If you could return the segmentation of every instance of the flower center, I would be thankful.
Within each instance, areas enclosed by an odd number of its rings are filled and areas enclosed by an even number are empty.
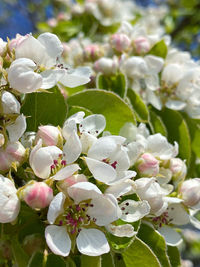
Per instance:
[[[110,159],[108,158],[104,159],[101,161],[103,162],[110,165],[115,169],[116,169],[116,165],[119,163],[116,161],[115,161],[112,163],[110,163]]]
[[[96,222],[96,218],[89,216],[87,213],[88,207],[93,208],[94,206],[90,201],[86,201],[78,204],[74,204],[70,205],[66,208],[64,213],[60,216],[58,217],[57,222],[58,225],[61,226],[65,225],[68,233],[74,235],[78,234],[81,230],[82,227],[91,225],[91,224]]]
[[[167,225],[173,220],[169,218],[168,212],[165,212],[159,216],[152,218],[152,222],[157,226],[162,227],[163,225]]]
[[[51,175],[55,175],[58,171],[67,165],[67,164],[66,160],[61,159],[63,158],[63,155],[61,154],[58,159],[53,161],[53,163],[50,167],[51,171]]]

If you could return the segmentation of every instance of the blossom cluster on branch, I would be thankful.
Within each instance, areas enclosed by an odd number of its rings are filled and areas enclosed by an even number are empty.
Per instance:
[[[54,33],[46,32],[41,34],[36,38],[30,34],[24,36],[18,35],[13,39],[6,42],[0,40],[0,216],[1,229],[0,256],[10,267],[14,261],[19,266],[34,266],[36,260],[45,264],[51,261],[51,253],[58,255],[57,260],[65,264],[76,260],[89,262],[89,258],[82,258],[83,255],[96,257],[97,262],[108,262],[103,256],[108,254],[114,267],[121,253],[124,266],[137,266],[137,261],[132,257],[132,253],[137,254],[140,249],[145,250],[144,263],[152,260],[155,266],[174,266],[169,259],[171,252],[177,255],[176,247],[182,243],[181,233],[176,228],[190,223],[200,230],[200,223],[196,216],[200,208],[200,179],[196,168],[200,154],[198,146],[199,127],[195,123],[199,116],[199,66],[187,52],[182,52],[170,47],[170,37],[163,35],[163,30],[155,16],[155,12],[148,18],[144,17],[148,12],[136,16],[132,2],[94,0],[79,4],[68,4],[72,24],[67,27],[72,31],[77,18],[93,19],[91,28],[95,31],[91,38],[85,32],[66,43],[62,43]],[[152,249],[156,242],[160,242],[162,246],[161,251]],[[63,21],[69,17],[69,12],[59,20]],[[22,251],[16,246],[22,243]],[[21,262],[20,252],[25,258]],[[112,25],[119,26],[113,31]],[[59,21],[54,21],[55,28]],[[52,20],[47,23],[52,26]],[[173,126],[173,119],[177,125]]]

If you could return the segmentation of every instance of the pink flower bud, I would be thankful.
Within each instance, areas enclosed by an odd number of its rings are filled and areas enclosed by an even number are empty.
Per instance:
[[[116,59],[112,59],[103,57],[101,58],[94,63],[94,67],[95,71],[99,72],[103,72],[101,73],[108,75],[115,74],[117,70],[118,66],[118,63]]]
[[[149,153],[145,153],[139,158],[137,167],[139,172],[141,176],[156,176],[159,172],[159,162],[154,156]]]
[[[118,33],[111,36],[111,44],[113,48],[119,52],[122,52],[128,50],[129,46],[130,48],[131,42],[129,38],[126,34],[120,33]]]
[[[12,51],[12,50],[17,48],[21,43],[29,37],[29,34],[28,34],[24,36],[23,36],[19,34],[18,35],[17,33],[16,38],[12,39],[8,44],[10,51]]]
[[[179,181],[177,180],[183,180],[185,177],[187,172],[187,168],[185,162],[179,158],[173,158],[171,159],[170,160],[170,167],[169,167],[172,173],[173,180]]]
[[[23,199],[26,203],[28,205],[32,208],[35,209],[39,209],[47,207],[49,205],[53,198],[53,191],[47,184],[43,182],[38,182],[32,181],[25,187],[26,188],[22,190],[21,195]]]
[[[26,151],[25,149],[20,142],[17,142],[13,143],[8,143],[6,149],[0,148],[0,171],[5,172],[7,172],[10,168],[13,162],[17,163],[19,165],[22,163],[25,157]]]
[[[196,205],[200,203],[200,179],[198,178],[194,178],[192,179],[191,179],[184,181],[180,188],[180,192],[182,195],[182,199],[184,200],[184,204],[190,207],[194,207]]]
[[[59,141],[63,140],[62,139],[62,136],[60,131],[57,127],[48,125],[44,126],[40,126],[38,131],[36,135],[36,143],[37,141],[37,140],[42,139],[43,144],[46,146],[54,146],[58,145]]]
[[[55,18],[51,18],[47,20],[47,24],[51,27],[56,27],[57,25],[57,20]]]
[[[147,39],[144,37],[138,37],[134,42],[135,47],[136,51],[138,54],[147,53],[150,49],[150,44],[148,40],[149,39]]]
[[[67,188],[71,186],[76,183],[81,182],[86,182],[88,181],[85,175],[83,174],[76,174],[78,175],[74,175],[58,182],[59,187],[64,191],[67,191]]]
[[[84,49],[84,55],[85,59],[90,61],[91,60],[96,60],[100,57],[103,56],[103,51],[99,45],[95,44],[91,44],[87,46]]]

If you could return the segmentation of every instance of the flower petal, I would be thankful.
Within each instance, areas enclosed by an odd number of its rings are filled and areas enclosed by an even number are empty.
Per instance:
[[[66,71],[65,73],[60,80],[60,81],[63,85],[71,88],[75,87],[88,83],[90,80],[91,73],[91,69],[88,67],[79,67],[77,68],[70,71],[72,72],[68,72]]]
[[[115,180],[117,174],[114,168],[108,164],[105,163],[88,157],[85,158],[85,159],[89,169],[93,175],[95,179],[96,179],[106,184],[107,184]]]
[[[108,225],[110,223],[117,220],[121,216],[121,212],[118,206],[117,201],[112,195],[102,195],[104,194],[100,195],[99,194],[98,198],[92,198],[91,203],[93,205],[91,208],[91,205],[88,209],[87,213],[90,217],[95,219],[95,223],[100,226]]]
[[[14,113],[19,114],[20,112],[20,104],[13,94],[10,93],[6,91],[3,91],[1,97],[1,105],[2,103],[3,113],[6,114],[10,114]]]
[[[47,226],[45,230],[45,236],[47,244],[51,250],[54,254],[63,256],[64,257],[68,256],[70,252],[71,246],[71,241],[65,227],[53,225],[49,225],[51,226]]]
[[[188,224],[190,220],[189,215],[186,211],[181,203],[173,203],[175,204],[170,204],[167,209],[168,215],[171,223],[174,224],[179,225],[183,225]]]
[[[48,212],[47,214],[47,218],[50,224],[53,224],[58,216],[63,212],[63,205],[66,198],[64,194],[61,192],[59,193],[54,197],[49,206]]]
[[[160,228],[159,227],[158,231],[165,239],[165,240],[167,244],[168,245],[173,246],[177,246],[181,244],[182,240],[181,236],[172,228],[168,226],[164,226]]]
[[[45,66],[50,67],[56,64],[57,58],[60,57],[63,51],[63,46],[61,42],[58,37],[54,34],[47,32],[46,33],[40,34],[38,38],[37,39],[45,48],[47,53],[49,57],[49,59],[46,63]]]
[[[112,234],[119,237],[132,237],[138,233],[134,231],[134,227],[132,225],[128,224],[119,225],[117,226],[112,224],[108,224],[110,225],[106,226],[106,229]]]
[[[10,84],[11,87],[22,93],[31,93],[35,91],[41,87],[42,83],[42,76],[39,74],[34,72],[36,65],[33,61],[27,58],[21,58],[14,61],[13,61],[8,70],[8,80]]]
[[[138,201],[130,200],[126,200],[120,204],[120,207],[122,211],[122,214],[121,219],[124,221],[129,222],[133,222],[137,221],[150,213],[151,208],[147,201]]]
[[[131,194],[132,189],[133,191],[134,182],[132,180],[128,179],[129,180],[124,180],[120,182],[113,185],[111,185],[106,189],[105,193],[107,194],[111,194],[115,196],[117,198],[127,193],[130,193]]]
[[[110,251],[110,248],[107,240],[104,234],[104,233],[99,230],[95,229],[82,229],[82,230],[79,234],[76,241],[77,243],[78,250],[83,254],[90,256],[97,256],[101,255]]]
[[[6,128],[9,134],[9,138],[11,142],[15,142],[18,141],[21,136],[22,136],[26,129],[26,119],[24,115],[22,113],[21,115],[17,117],[17,118],[13,124],[7,126]]]
[[[49,70],[46,70],[40,73],[40,74],[42,77],[43,78],[41,88],[44,89],[48,89],[54,87],[63,75],[64,74],[64,70],[60,69],[53,69]]]
[[[17,191],[13,183],[7,178],[0,175],[0,223],[7,223],[11,222],[15,220],[19,213],[20,207],[20,202],[18,198],[16,193]]]
[[[78,135],[74,129],[70,136],[67,140],[63,148],[63,149],[65,156],[64,158],[66,159],[67,163],[68,164],[72,163],[77,160],[80,155],[82,150],[82,146],[79,138]]]
[[[23,58],[30,59],[36,63],[37,64],[41,65],[43,63],[45,56],[46,58],[46,53],[45,48],[37,39],[30,35],[30,36],[21,42],[20,45],[18,45],[15,51],[15,55],[17,59],[19,58]]]
[[[86,132],[95,136],[97,136],[104,130],[106,125],[106,121],[104,116],[100,114],[95,114],[88,116],[82,120],[80,125],[79,128],[81,133]]]
[[[90,149],[93,144],[97,141],[97,138],[93,135],[86,132],[83,132],[80,137],[80,139],[82,146],[82,153],[87,154],[89,149]]]
[[[65,179],[71,176],[77,171],[80,169],[79,165],[77,164],[73,164],[68,166],[67,166],[62,169],[59,171],[53,176],[52,177],[53,179],[58,181],[61,180]]]
[[[120,136],[106,136],[98,139],[90,149],[88,152],[88,157],[101,160],[104,159],[109,158],[111,154],[112,154],[115,152],[119,145],[123,144],[123,143],[125,140],[125,138]]]
[[[76,203],[78,203],[83,200],[86,200],[96,198],[102,195],[102,193],[97,186],[89,182],[81,182],[73,185],[68,188],[68,193],[71,198],[73,198]]]

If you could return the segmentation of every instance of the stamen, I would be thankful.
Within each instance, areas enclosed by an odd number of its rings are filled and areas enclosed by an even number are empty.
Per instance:
[[[116,169],[117,161],[113,161],[115,162],[110,165],[115,169]]]
[[[66,160],[62,160],[61,162],[61,166],[62,165],[66,166],[67,164]]]

